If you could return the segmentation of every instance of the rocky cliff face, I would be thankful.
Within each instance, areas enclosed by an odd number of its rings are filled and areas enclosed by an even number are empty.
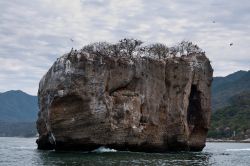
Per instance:
[[[210,90],[212,78],[212,70],[209,60],[202,54],[193,54],[188,56],[167,58],[163,60],[159,60],[146,57],[131,58],[125,57],[115,57],[103,56],[80,51],[72,51],[57,60],[40,82],[38,95],[40,112],[37,122],[37,127],[39,135],[37,142],[39,149],[74,150],[85,150],[89,151],[97,148],[101,146],[122,150],[156,152],[162,152],[170,150],[184,150],[199,151],[203,149],[210,121]]]

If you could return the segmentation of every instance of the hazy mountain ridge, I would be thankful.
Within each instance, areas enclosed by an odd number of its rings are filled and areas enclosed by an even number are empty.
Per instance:
[[[230,98],[231,98],[236,95],[246,91],[250,91],[250,71],[239,71],[234,73],[233,73],[225,77],[214,77],[214,79],[212,85],[212,110],[215,111],[226,106],[229,106],[230,104]]]
[[[2,93],[0,93],[0,121],[9,123],[12,122],[33,122],[36,120],[38,111],[37,97],[36,96],[32,96],[19,90],[13,90]]]
[[[0,136],[15,136],[26,137],[35,136],[37,131],[36,132],[36,127],[35,122],[37,118],[38,109],[37,98],[36,96],[33,96],[23,92],[19,90],[12,90],[2,93],[0,93]]]

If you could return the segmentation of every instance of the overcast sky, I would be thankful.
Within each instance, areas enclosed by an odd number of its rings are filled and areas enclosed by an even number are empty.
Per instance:
[[[250,0],[208,0],[204,1],[200,0],[0,0],[0,93],[12,89],[20,89],[28,93],[36,95],[39,81],[58,57],[67,52],[73,47],[77,49],[90,42],[103,41],[115,42],[125,37],[141,39],[147,43],[157,42],[161,42],[171,46],[183,40],[188,40],[199,45],[206,53],[212,62],[215,76],[224,76],[238,70],[249,70],[250,66]],[[69,40],[74,38],[74,44]],[[232,42],[233,46],[228,46]]]

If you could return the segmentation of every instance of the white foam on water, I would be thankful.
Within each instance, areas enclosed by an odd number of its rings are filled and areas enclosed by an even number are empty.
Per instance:
[[[243,149],[226,149],[226,151],[250,151],[250,148],[245,148]]]
[[[99,153],[112,152],[117,152],[117,150],[104,147],[105,146],[102,146],[92,151],[93,152]]]
[[[9,147],[9,149],[22,150],[33,150],[37,148],[36,146],[21,146],[19,147]]]

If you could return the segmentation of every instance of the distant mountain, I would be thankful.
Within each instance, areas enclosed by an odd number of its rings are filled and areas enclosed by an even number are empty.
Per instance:
[[[215,77],[212,86],[212,109],[213,111],[211,119],[211,125],[210,129],[208,133],[208,137],[213,138],[219,138],[242,139],[246,139],[250,138],[250,71],[239,71],[229,75],[225,77]]]
[[[233,73],[225,77],[214,77],[214,79],[212,85],[212,110],[215,111],[226,106],[229,106],[230,104],[230,98],[231,98],[236,95],[246,91],[250,91],[250,71],[239,71],[234,73]]]
[[[32,96],[19,90],[13,91],[15,90],[13,90],[2,93],[0,93],[0,122],[6,122],[10,123],[15,122],[32,122],[36,121],[37,117],[38,109],[37,98],[36,96]]]
[[[8,136],[8,137],[12,136],[27,137],[35,136],[37,132],[36,130],[36,126],[35,122],[37,118],[38,109],[37,98],[36,96],[32,96],[23,92],[19,90],[16,91],[13,90],[2,93],[0,93],[0,136]]]

